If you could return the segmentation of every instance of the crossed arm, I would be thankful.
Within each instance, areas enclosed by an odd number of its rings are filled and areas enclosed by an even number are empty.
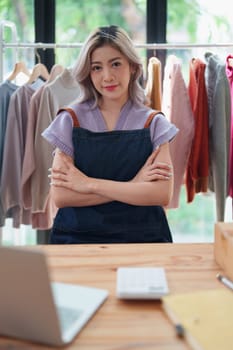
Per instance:
[[[51,180],[51,193],[57,207],[78,206],[86,206],[102,204],[117,200],[118,201],[133,205],[157,205],[166,206],[170,201],[173,189],[172,163],[171,161],[168,142],[152,153],[138,173],[130,181],[124,182],[93,178],[86,175],[74,166],[73,159],[60,151],[56,150],[50,176]]]

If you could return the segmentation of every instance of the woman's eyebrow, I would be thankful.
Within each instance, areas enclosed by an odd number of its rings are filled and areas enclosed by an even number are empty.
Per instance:
[[[109,60],[109,62],[113,62],[111,61],[122,59],[122,57],[118,56],[120,57],[115,57]]]
[[[116,57],[109,59],[108,63],[109,61],[111,63],[113,61],[118,60],[123,58],[121,57]],[[100,61],[92,61],[91,64],[102,64],[102,62]]]

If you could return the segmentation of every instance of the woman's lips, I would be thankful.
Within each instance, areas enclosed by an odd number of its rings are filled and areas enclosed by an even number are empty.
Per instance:
[[[104,89],[106,89],[108,91],[112,91],[116,89],[117,87],[117,85],[112,85],[110,86],[105,86]]]

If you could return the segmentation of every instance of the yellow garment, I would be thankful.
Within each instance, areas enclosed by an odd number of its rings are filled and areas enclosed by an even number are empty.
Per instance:
[[[145,93],[147,98],[149,101],[148,103],[150,107],[157,110],[161,110],[162,90],[161,85],[162,87],[161,78],[161,63],[159,59],[155,57],[151,57],[149,60],[148,67],[148,77],[145,89]]]

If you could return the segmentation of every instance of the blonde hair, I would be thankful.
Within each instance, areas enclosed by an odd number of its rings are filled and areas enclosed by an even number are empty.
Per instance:
[[[133,69],[134,73],[132,73],[129,84],[129,97],[132,101],[140,104],[145,102],[145,96],[144,91],[139,81],[142,76],[143,70],[141,61],[133,45],[132,41],[127,34],[121,27],[113,26],[101,27],[94,30],[87,38],[82,47],[77,61],[74,67],[73,72],[76,79],[80,86],[80,92],[79,101],[85,101],[90,99],[94,99],[94,106],[97,105],[100,95],[93,85],[90,77],[91,65],[91,56],[94,50],[105,45],[110,45],[124,55]]]

